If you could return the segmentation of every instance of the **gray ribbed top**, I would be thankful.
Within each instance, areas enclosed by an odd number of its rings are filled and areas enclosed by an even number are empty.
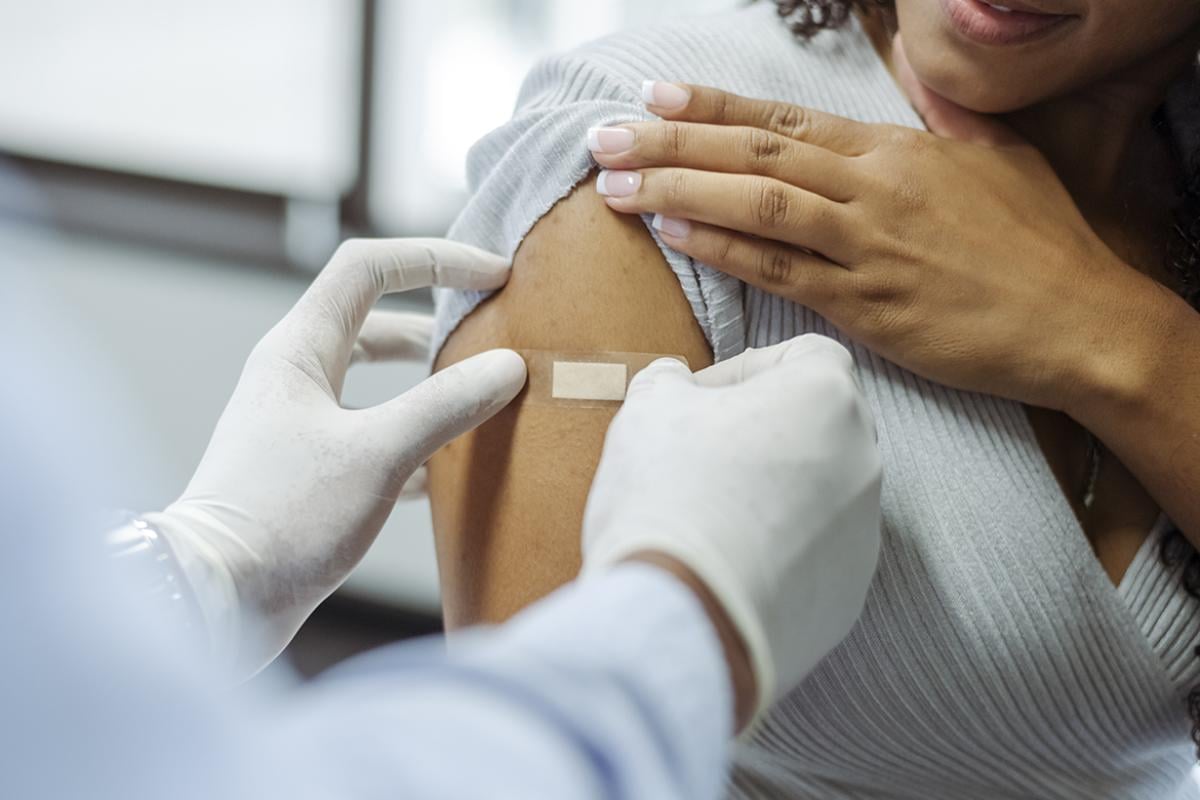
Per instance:
[[[895,798],[1082,797],[1160,798],[1194,796],[1188,773],[1193,762],[1183,693],[1200,675],[1198,607],[1156,557],[1157,534],[1149,538],[1118,588],[1105,575],[1039,450],[1022,408],[1013,402],[933,385],[847,341],[811,311],[748,287],[666,248],[659,242],[718,359],[810,331],[835,336],[852,348],[878,423],[884,462],[884,546],[879,571],[860,623],[850,637],[738,747],[732,793],[739,797]],[[640,102],[640,81],[652,78],[716,85],[746,95],[780,99],[867,121],[921,125],[859,28],[824,34],[805,44],[797,43],[775,17],[770,3],[735,12],[607,38],[538,65],[523,87],[513,120],[475,145],[468,160],[473,197],[450,233],[455,238],[511,256],[530,227],[593,168],[584,140],[588,126],[649,119]],[[478,292],[438,292],[438,344],[482,298]]]

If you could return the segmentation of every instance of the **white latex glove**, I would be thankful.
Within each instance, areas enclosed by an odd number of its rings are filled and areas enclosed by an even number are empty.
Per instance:
[[[342,245],[298,303],[254,348],[194,477],[181,498],[162,513],[143,517],[169,541],[197,594],[218,664],[237,678],[252,675],[280,652],[312,610],[341,584],[374,541],[408,478],[444,443],[490,418],[520,391],[527,376],[522,358],[510,350],[491,351],[463,361],[380,406],[358,410],[342,409],[339,396],[351,360],[427,357],[431,321],[423,315],[370,311],[382,294],[436,285],[489,290],[505,284],[510,265],[500,257],[464,245],[437,239],[350,240]]]
[[[861,612],[877,560],[881,525],[880,498],[881,469],[872,416],[854,378],[851,355],[842,346],[823,336],[807,335],[765,349],[749,351],[694,374],[678,361],[665,358],[649,366],[631,382],[625,403],[611,425],[585,511],[583,537],[584,571],[607,567],[638,553],[663,553],[683,563],[711,590],[745,643],[758,689],[756,714],[795,685],[848,634]]]

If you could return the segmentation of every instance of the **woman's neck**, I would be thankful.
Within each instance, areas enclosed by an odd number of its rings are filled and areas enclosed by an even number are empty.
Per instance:
[[[1195,61],[1200,42],[1200,31],[1196,31],[1153,56],[1099,82],[1075,92],[1002,117],[1044,154],[1082,209],[1102,212],[1103,207],[1128,207],[1132,195],[1143,194],[1151,185],[1163,190],[1161,178],[1166,155],[1149,125],[1153,112],[1161,104],[1171,83],[1183,74]],[[891,56],[891,36],[896,30],[894,15],[887,11],[860,15],[861,24],[890,71],[895,74]]]
[[[1137,194],[1157,184],[1161,189],[1165,150],[1150,124],[1153,113],[1162,103],[1170,86],[1195,61],[1197,49],[1196,37],[1189,37],[1151,58],[1078,91],[1003,116],[1005,120],[1045,156],[1081,207],[1103,208],[1107,203],[1128,200],[1131,192]]]

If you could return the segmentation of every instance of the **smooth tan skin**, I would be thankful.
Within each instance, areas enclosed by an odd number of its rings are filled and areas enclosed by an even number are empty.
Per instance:
[[[500,622],[575,577],[580,569],[580,532],[584,505],[613,411],[525,403],[524,393],[491,421],[445,446],[429,463],[429,482],[446,628],[453,629],[482,622]],[[640,221],[617,217],[609,212],[585,182],[534,226],[515,256],[513,273],[507,286],[462,323],[436,360],[438,370],[476,353],[499,346],[570,351],[617,351],[683,355],[695,371],[712,364],[712,355],[674,276]],[[733,695],[735,731],[745,726],[756,704],[757,689],[747,650],[728,615],[705,585],[678,560],[658,553],[639,553],[629,559],[661,568],[690,588],[706,611],[724,652]]]
[[[1079,100],[1069,96],[1010,114],[1003,119],[1024,137],[1038,144],[1079,205],[1087,204],[1084,217],[1121,262],[1164,284],[1171,284],[1164,263],[1169,212],[1174,202],[1172,164],[1157,134],[1137,122],[1146,105],[1161,94],[1164,75],[1172,75],[1182,54],[1197,47],[1197,36],[1172,38],[1170,32],[1188,30],[1182,15],[1194,15],[1194,10],[1178,3],[1158,3],[1149,16],[1135,20],[1148,35],[1129,37],[1123,26],[1116,46],[1148,48],[1158,56],[1147,59],[1142,51],[1124,59],[1136,63],[1090,85]],[[1097,500],[1090,510],[1080,502],[1088,466],[1084,428],[1067,413],[1029,406],[1026,410],[1045,456],[1111,581],[1119,583],[1161,509],[1156,501],[1119,458],[1109,456],[1101,465],[1095,489]],[[946,137],[970,140],[977,131],[977,120],[922,84],[905,86],[932,131]],[[867,30],[886,65],[900,81],[896,64],[900,59],[892,49],[895,20],[889,15],[876,15],[865,22]],[[1083,135],[1090,123],[1100,123],[1110,135],[1088,139],[1106,149],[1092,153],[1092,162],[1077,157],[1080,151],[1069,139]],[[1112,169],[1096,170],[1099,152],[1118,153],[1125,149],[1123,172],[1118,181],[1126,190],[1114,191]],[[1089,21],[1093,24],[1127,10],[1111,4]],[[1124,108],[1123,120],[1118,126],[1094,115]],[[1154,14],[1176,15],[1174,27],[1153,27]],[[1172,297],[1165,302],[1182,317],[1179,324],[1187,327],[1190,316]],[[1113,62],[1110,46],[1086,47],[1091,57],[1108,52],[1110,69]],[[964,103],[978,103],[951,88],[943,87]],[[1185,476],[1179,486],[1188,494],[1195,481]],[[926,69],[919,80],[933,84],[938,80]],[[1129,410],[1099,411],[1099,415],[1122,416]],[[922,36],[917,23],[910,23],[910,37]],[[1161,433],[1169,430],[1169,422],[1152,422]],[[1106,98],[1116,95],[1133,101],[1114,104]],[[1171,338],[1170,324],[1158,338]],[[1097,201],[1110,196],[1119,206]],[[1132,357],[1152,363],[1152,358],[1136,354]],[[1073,111],[1091,108],[1091,114]],[[1153,447],[1163,444],[1156,436]],[[1095,25],[1102,32],[1111,27]],[[1015,81],[998,89],[1020,84]]]
[[[612,413],[608,410],[525,404],[523,394],[492,421],[445,447],[429,464],[430,488],[446,625],[452,629],[479,622],[499,622],[577,575],[580,565],[580,531],[584,505]],[[437,358],[437,370],[489,348],[640,352],[683,355],[694,370],[712,364],[711,353],[676,278],[639,220],[612,214],[590,188],[590,179],[537,223],[517,251],[509,284],[462,323]]]
[[[954,39],[925,0],[897,0],[898,23],[904,27],[913,69],[923,84],[955,104],[979,112],[1005,112],[1001,118],[1047,158],[1091,226],[1121,262],[1158,281],[1170,283],[1163,266],[1174,198],[1172,163],[1160,137],[1145,124],[1150,112],[1161,103],[1165,88],[1194,58],[1200,43],[1200,6],[1190,0],[1075,0],[1046,8],[1080,13],[1081,19],[1057,41],[1038,42],[1030,52],[992,51]],[[1111,399],[1103,378],[1091,393],[1102,401],[1078,403],[1074,414],[1030,407],[1029,416],[1044,452],[1111,581],[1119,583],[1162,506],[1195,546],[1200,546],[1200,510],[1194,500],[1200,485],[1200,433],[1196,426],[1197,388],[1184,376],[1200,342],[1200,319],[1162,292],[1148,301],[1149,313],[1163,322],[1135,340],[1127,359],[1141,365],[1142,384]],[[1081,478],[1086,472],[1084,425],[1102,438],[1114,452],[1101,466],[1093,509],[1085,510],[1079,502]],[[896,60],[882,31],[893,21],[879,14],[869,24],[882,57],[894,72]],[[956,118],[949,118],[942,135],[955,135]]]
[[[615,211],[652,212],[693,220],[691,233],[671,246],[766,289],[813,307],[860,341],[917,373],[952,386],[998,394],[1025,402],[1044,451],[1110,579],[1119,582],[1161,506],[1196,543],[1200,538],[1200,386],[1189,368],[1200,345],[1198,316],[1160,284],[1172,194],[1169,155],[1149,126],[1150,111],[1160,103],[1169,82],[1191,63],[1200,44],[1200,6],[1181,0],[1150,0],[1137,6],[1147,19],[1172,20],[1172,37],[1140,21],[1123,26],[1114,11],[1130,7],[1115,0],[1078,0],[1089,14],[1057,40],[1001,51],[953,42],[925,0],[900,0],[899,11],[914,69],[980,109],[1037,101],[1000,122],[965,111],[980,141],[954,142],[896,127],[862,125],[780,103],[752,102],[699,86],[684,109],[651,109],[672,122],[634,124],[635,147],[621,154],[596,155],[603,167],[638,170],[643,182],[634,196],[606,200]],[[1095,507],[1083,510],[1085,425],[1112,449],[1101,470]],[[1033,97],[1025,72],[1078,83],[1062,98]],[[880,55],[896,71],[887,33],[877,17],[867,21]],[[1096,75],[1103,64],[1121,66],[1115,73]]]

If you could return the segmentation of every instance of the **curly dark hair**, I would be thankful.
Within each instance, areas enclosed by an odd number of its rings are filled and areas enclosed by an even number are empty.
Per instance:
[[[1153,123],[1166,136],[1179,169],[1178,202],[1174,210],[1173,231],[1167,257],[1169,271],[1175,283],[1174,289],[1194,308],[1200,309],[1200,67],[1194,80],[1175,90],[1184,94],[1172,98],[1170,115],[1165,106],[1155,112]],[[807,39],[823,30],[838,28],[847,22],[855,10],[870,14],[874,10],[893,7],[893,0],[774,0],[779,16],[797,37]],[[1165,532],[1159,544],[1160,559],[1171,569],[1182,566],[1181,581],[1187,593],[1200,599],[1200,555],[1176,528]],[[1200,759],[1200,686],[1195,686],[1187,693],[1186,702],[1192,722],[1191,736]],[[1194,652],[1200,656],[1200,645]]]

